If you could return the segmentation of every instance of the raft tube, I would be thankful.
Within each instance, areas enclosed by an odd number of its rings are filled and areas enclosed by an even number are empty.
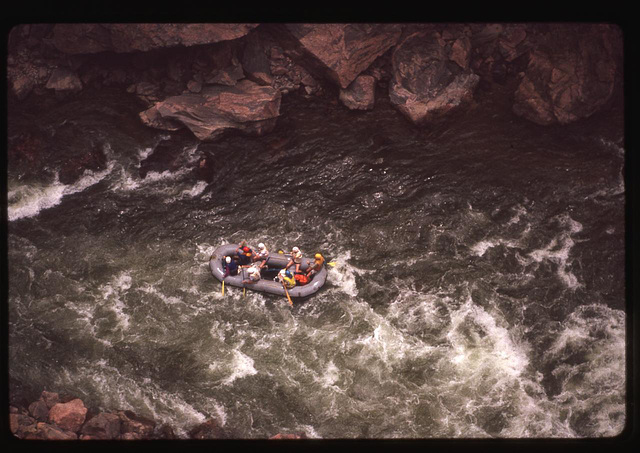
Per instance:
[[[248,280],[248,268],[239,268],[237,276],[228,276],[224,279],[225,285],[229,285],[268,293],[276,295],[286,296],[282,283],[273,280],[273,277],[264,277],[264,269],[262,279],[255,283],[242,283],[243,280]],[[219,247],[214,251],[210,258],[209,265],[211,272],[216,279],[222,282],[224,273],[223,261],[226,256],[235,256],[239,244],[227,244]],[[311,280],[305,285],[297,285],[293,288],[287,290],[292,298],[304,298],[316,293],[324,284],[326,280],[327,274],[326,265],[319,272],[313,275]],[[270,271],[283,269],[290,260],[290,255],[280,254],[271,252],[267,262],[267,267]],[[303,273],[312,265],[314,260],[303,257],[300,268]],[[295,271],[295,264],[289,268],[292,273]],[[252,250],[256,249],[250,246]]]

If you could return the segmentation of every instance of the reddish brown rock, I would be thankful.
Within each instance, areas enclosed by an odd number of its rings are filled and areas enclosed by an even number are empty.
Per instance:
[[[54,28],[52,42],[58,50],[68,54],[81,54],[108,51],[122,52],[147,51],[160,48],[180,46],[189,46],[214,43],[222,41],[237,39],[245,35],[259,24],[205,23],[183,24],[158,23],[130,24],[72,24],[56,24]]]
[[[29,414],[37,420],[42,422],[47,421],[49,412],[49,408],[46,403],[46,402],[41,399],[29,405]]]
[[[402,31],[402,26],[398,24],[346,24],[330,23],[328,24],[286,24],[287,30],[297,41],[305,53],[321,63],[328,78],[344,89],[348,87],[362,71],[366,69],[380,56],[396,44]]]
[[[59,68],[54,70],[49,79],[46,85],[46,89],[52,89],[57,92],[62,91],[69,91],[73,92],[82,90],[82,83],[78,76],[71,69],[65,68]]]
[[[306,439],[307,437],[305,433],[297,434],[287,434],[279,433],[269,438],[270,439]]]
[[[74,399],[66,403],[58,403],[51,408],[49,412],[49,421],[56,424],[59,428],[76,433],[79,431],[85,421],[86,415],[88,411],[81,399]]]
[[[23,438],[28,435],[36,431],[37,427],[36,426],[37,421],[33,418],[24,414],[14,413],[9,414],[9,426],[11,431],[15,436],[19,438]]]
[[[36,424],[36,430],[27,434],[23,437],[24,439],[41,440],[75,440],[79,437],[75,433],[61,428],[60,427],[42,422]]]
[[[376,80],[373,76],[365,75],[360,75],[350,84],[348,88],[340,90],[339,98],[345,106],[352,110],[371,110],[374,108],[375,100],[375,90]]]
[[[89,436],[93,439],[109,440],[118,439],[120,435],[121,420],[118,415],[109,413],[100,413],[86,422],[82,427],[81,434],[85,436]]]
[[[186,126],[199,139],[203,141],[211,141],[216,139],[225,131],[229,129],[238,129],[245,133],[259,135],[270,131],[274,126],[279,113],[281,96],[279,91],[271,87],[259,85],[246,79],[231,87],[215,86],[203,88],[200,94],[185,94],[168,98],[140,114],[142,121],[150,127],[166,130],[176,130],[182,126]]]
[[[129,434],[139,437],[137,438],[147,439],[152,437],[157,423],[153,420],[138,416],[131,411],[119,411],[117,414],[121,421],[121,432],[124,434]]]
[[[227,438],[226,433],[216,420],[210,419],[205,422],[192,428],[189,433],[189,437],[192,439],[223,439]]]
[[[53,392],[43,391],[41,395],[41,399],[45,402],[48,408],[50,409],[56,404],[60,401],[59,394]]]
[[[460,49],[452,47],[462,41],[446,42],[437,32],[418,32],[408,36],[404,41],[395,48],[392,56],[393,76],[390,86],[390,99],[396,108],[416,124],[422,124],[443,116],[473,100],[473,94],[479,80],[478,76],[460,67],[466,65],[465,58],[460,52],[464,51],[465,44],[459,44]],[[453,63],[451,57],[461,61]]]
[[[622,47],[614,28],[608,25],[577,24],[579,25],[555,25],[543,38],[543,43],[532,53],[526,70],[519,86],[515,92],[513,110],[516,114],[542,125],[558,123],[565,124],[590,116],[609,100],[613,92],[617,67],[615,56],[615,47]]]

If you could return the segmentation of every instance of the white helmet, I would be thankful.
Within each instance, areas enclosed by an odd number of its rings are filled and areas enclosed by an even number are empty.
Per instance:
[[[296,246],[294,246],[292,250],[295,252],[299,252],[299,248]]]
[[[231,262],[231,258],[232,257],[228,256],[226,258],[226,263],[230,263]]]
[[[259,249],[264,249],[265,247],[266,246],[262,243],[259,243],[258,245]]]

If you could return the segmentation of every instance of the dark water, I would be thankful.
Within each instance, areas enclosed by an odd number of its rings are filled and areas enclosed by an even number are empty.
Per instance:
[[[126,97],[88,95],[62,106],[10,111],[9,136],[38,126],[60,150],[37,182],[24,177],[16,165],[8,171],[9,359],[12,398],[36,398],[42,389],[70,393],[101,410],[129,409],[175,427],[179,435],[212,416],[237,438],[264,438],[280,432],[300,432],[319,438],[596,437],[618,435],[627,421],[625,410],[624,155],[621,109],[615,106],[575,126],[541,127],[515,117],[496,103],[483,104],[444,123],[423,129],[414,128],[381,98],[375,112],[351,112],[338,105],[286,97],[275,135],[287,141],[271,147],[268,138],[232,136],[211,145],[142,127],[135,116],[141,107]],[[284,298],[230,288],[223,298],[220,285],[208,272],[208,258],[217,245],[244,239],[276,249],[298,245],[307,256],[319,251],[336,262],[321,293],[291,309]],[[99,146],[108,155],[104,170],[87,171],[78,182],[66,185],[58,180],[56,162],[86,146]],[[171,170],[150,170],[142,180],[139,167],[167,142],[176,148]],[[193,169],[202,155],[211,155],[217,170],[212,184],[196,179]]]

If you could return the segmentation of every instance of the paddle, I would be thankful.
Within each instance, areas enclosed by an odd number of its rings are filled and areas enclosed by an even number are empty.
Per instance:
[[[225,285],[224,279],[222,282],[222,296],[224,296],[225,288],[224,284]]]
[[[293,304],[287,288],[284,281],[280,282],[282,283],[284,289],[290,305],[293,306]]]

